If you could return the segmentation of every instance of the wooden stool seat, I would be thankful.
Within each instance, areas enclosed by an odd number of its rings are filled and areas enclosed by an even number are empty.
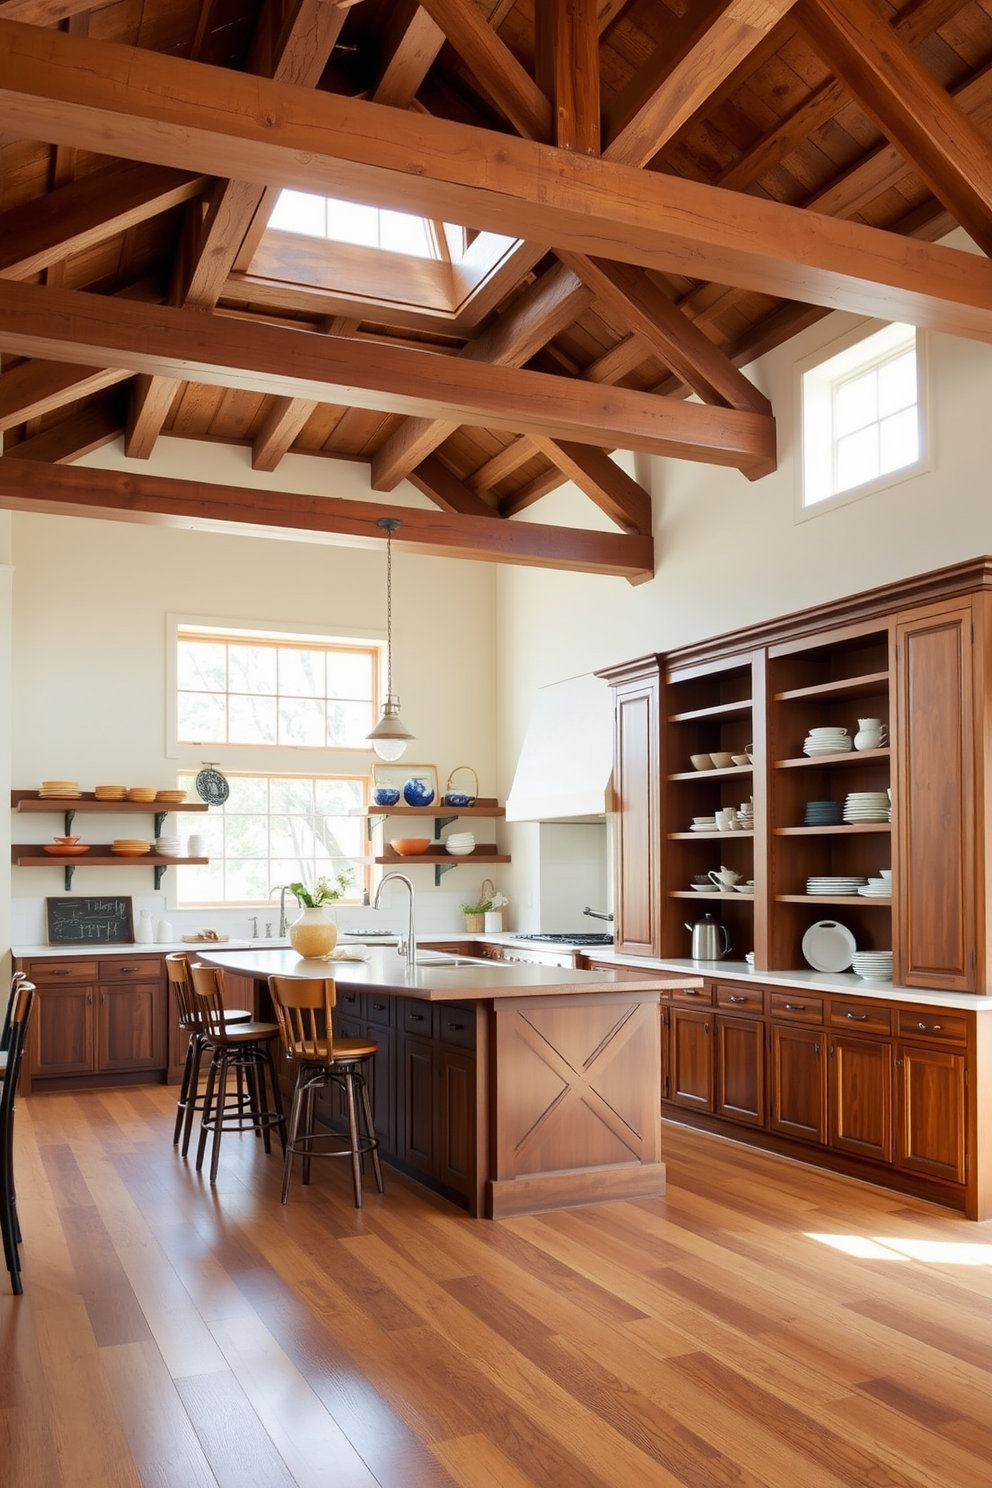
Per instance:
[[[181,1155],[187,1156],[194,1116],[198,1112],[202,1113],[204,1096],[200,1089],[200,1073],[203,1054],[212,1047],[210,1040],[203,1035],[192,1005],[192,989],[187,958],[184,953],[173,953],[165,957],[166,972],[171,990],[175,997],[180,1029],[188,1035],[188,1039],[174,1126],[173,1145],[178,1145],[182,1136]],[[252,1012],[242,1009],[224,1009],[224,1027],[234,1024],[244,1025],[252,1020]]]
[[[298,1153],[303,1157],[303,1184],[309,1184],[311,1157],[351,1157],[355,1206],[362,1208],[362,1172],[364,1156],[370,1154],[378,1192],[384,1192],[379,1152],[379,1141],[375,1134],[370,1100],[363,1067],[378,1051],[379,1045],[371,1039],[333,1037],[332,1016],[337,990],[333,979],[270,976],[269,984],[286,1058],[298,1066],[285,1155],[282,1202],[287,1204],[294,1156]],[[340,1132],[315,1132],[315,1105],[317,1092],[332,1081],[344,1090],[348,1115],[348,1142]],[[359,1129],[359,1109],[365,1128],[364,1136]]]

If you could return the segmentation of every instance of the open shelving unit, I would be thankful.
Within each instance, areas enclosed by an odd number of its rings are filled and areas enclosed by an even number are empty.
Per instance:
[[[154,838],[159,837],[166,816],[173,813],[204,813],[210,808],[204,803],[162,803],[96,799],[92,792],[82,792],[78,797],[40,798],[37,791],[11,790],[11,806],[17,813],[63,815],[65,835],[70,835],[76,813],[154,816]],[[79,867],[152,867],[154,871],[154,888],[158,889],[167,868],[178,865],[203,865],[209,862],[208,857],[164,856],[153,851],[139,855],[114,854],[109,844],[90,844],[90,852],[69,858],[46,852],[43,844],[11,844],[11,861],[14,866],[29,868],[63,867],[65,889],[70,890],[75,869]]]
[[[496,843],[476,843],[473,853],[458,855],[448,853],[439,839],[443,828],[464,817],[478,817],[494,820],[505,818],[505,808],[494,798],[478,798],[473,805],[455,808],[438,803],[425,807],[413,807],[399,804],[389,807],[372,806],[352,809],[350,815],[367,818],[367,833],[370,843],[388,819],[397,818],[405,820],[418,819],[421,823],[432,819],[434,843],[424,854],[403,855],[387,850],[376,851],[371,859],[375,864],[389,867],[430,865],[434,867],[435,887],[439,886],[444,874],[459,866],[482,863],[489,864],[510,863],[510,856],[500,852]]]

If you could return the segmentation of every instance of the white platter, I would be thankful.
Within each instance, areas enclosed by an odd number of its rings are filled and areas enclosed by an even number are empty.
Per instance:
[[[808,929],[802,939],[802,951],[809,965],[820,972],[836,973],[847,970],[857,949],[855,938],[848,928],[835,921],[818,921]]]

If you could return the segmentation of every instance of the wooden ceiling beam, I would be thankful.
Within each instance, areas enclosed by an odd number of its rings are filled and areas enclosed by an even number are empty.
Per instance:
[[[796,19],[827,65],[839,75],[861,105],[986,254],[992,255],[992,146],[973,122],[953,102],[918,56],[867,0],[797,0]]]
[[[522,437],[513,441],[488,460],[464,480],[468,489],[478,494],[491,490],[498,484],[509,476],[537,452],[530,438]]]
[[[384,504],[219,485],[78,466],[41,466],[32,461],[0,459],[0,509],[37,511],[231,532],[255,529],[261,533],[310,541],[340,537],[372,544],[384,540],[377,524],[384,516],[396,516],[403,524],[393,546],[442,556],[619,576],[637,584],[653,576],[654,548],[652,537],[504,521],[495,516],[469,516]]]
[[[550,141],[554,136],[553,114],[549,100],[470,0],[421,0],[422,7],[441,30],[480,83],[502,110],[520,135],[529,140]]]
[[[410,483],[443,510],[461,514],[499,518],[499,513],[478,494],[474,492],[450,470],[436,454],[431,454],[409,475]]]
[[[567,268],[558,263],[519,297],[486,331],[465,346],[458,359],[515,368],[527,362],[536,351],[568,326],[592,304],[593,293]],[[448,421],[430,418],[406,421],[373,456],[371,478],[373,490],[391,491],[459,426]]]
[[[571,442],[547,440],[539,437],[532,440],[537,449],[547,457],[565,477],[571,480],[612,520],[626,532],[644,534],[651,532],[652,510],[650,495],[602,450],[581,446]]]
[[[118,386],[87,402],[85,406],[66,418],[3,451],[4,459],[28,460],[46,464],[70,463],[118,438],[123,431],[128,400],[126,387]]]
[[[377,83],[371,94],[372,101],[396,108],[406,109],[410,107],[445,41],[445,33],[416,0],[395,0],[387,19],[383,55],[385,62]],[[489,25],[497,24],[509,7],[506,0],[490,0],[482,9],[489,12]]]
[[[384,411],[542,434],[603,446],[625,448],[753,470],[774,468],[775,421],[755,414],[653,398],[628,390],[605,388],[575,380],[370,342],[322,335],[95,295],[0,280],[0,351],[127,370],[131,372]]]
[[[0,219],[0,275],[14,280],[32,277],[44,268],[84,250],[176,206],[203,195],[208,178],[171,168],[124,161],[97,171],[3,213]]]
[[[783,205],[486,131],[149,53],[35,27],[0,21],[0,103],[8,132],[180,166],[194,153],[201,168],[232,177],[247,170],[260,181],[335,194],[523,236],[530,241],[747,289],[992,341],[992,287],[986,262],[959,250],[912,241],[853,222],[838,222]]]
[[[272,405],[253,442],[251,462],[253,470],[274,471],[318,405],[315,401],[289,397],[281,397],[273,400]],[[322,327],[327,333],[342,336],[350,336],[358,329],[358,321],[334,317]]]
[[[129,375],[125,369],[86,367],[50,360],[32,358],[4,371],[0,381],[0,433],[28,420],[53,411],[88,395],[127,380]]]
[[[88,12],[94,8],[94,0],[0,0],[0,18],[40,26],[55,26],[61,21]]]
[[[600,130],[599,21],[597,0],[543,0],[534,10],[537,80],[543,94],[551,100],[554,114],[554,142],[561,148],[596,155],[600,154]]]
[[[645,166],[699,110],[719,86],[738,67],[790,9],[795,0],[696,0],[679,20],[674,22],[664,41],[633,76],[608,109],[604,129],[605,157],[626,165]]]

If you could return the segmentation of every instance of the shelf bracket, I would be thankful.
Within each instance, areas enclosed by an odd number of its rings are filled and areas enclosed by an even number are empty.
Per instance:
[[[160,864],[154,866],[153,870],[154,876],[154,889],[157,890],[161,887],[162,878],[167,869],[168,865]]]
[[[455,862],[439,862],[434,864],[435,872],[435,887],[440,886],[442,876],[459,865]]]
[[[72,883],[73,876],[75,869],[75,865],[66,865],[64,868],[64,885],[66,892],[70,891]],[[68,829],[73,813],[66,813],[67,819],[67,830],[66,835],[68,835]]]
[[[458,820],[458,814],[447,816],[439,816],[435,817],[435,838],[439,837],[444,827]]]
[[[166,817],[170,813],[164,812],[154,812],[155,836],[156,839],[161,836],[163,827]]]
[[[64,814],[64,835],[68,837],[71,833],[72,824],[75,816],[75,809],[67,809]],[[67,874],[71,874],[71,870],[67,869]]]
[[[378,816],[369,816],[367,819],[366,831],[367,835],[367,840],[372,841],[374,830],[378,827],[383,825],[387,818],[386,814]]]

